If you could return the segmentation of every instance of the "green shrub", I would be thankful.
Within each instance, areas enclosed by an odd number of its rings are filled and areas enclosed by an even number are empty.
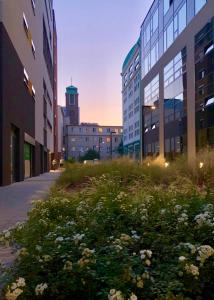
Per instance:
[[[112,300],[121,299],[212,299],[213,295],[214,266],[214,243],[213,239],[214,221],[214,190],[210,184],[213,174],[209,174],[201,169],[196,167],[201,174],[197,175],[196,170],[187,167],[184,160],[180,160],[177,166],[173,164],[166,168],[160,165],[151,163],[148,167],[148,162],[139,166],[128,161],[120,160],[92,166],[87,166],[76,164],[70,165],[60,179],[57,187],[46,201],[37,201],[29,216],[27,223],[19,225],[10,232],[4,232],[0,240],[18,244],[21,248],[9,286],[5,288],[5,293],[16,291],[18,285],[21,293],[18,299],[22,300],[33,299],[71,299],[80,300],[107,299]],[[86,189],[75,193],[70,193],[59,191],[62,186],[82,182],[87,178],[91,178]]]

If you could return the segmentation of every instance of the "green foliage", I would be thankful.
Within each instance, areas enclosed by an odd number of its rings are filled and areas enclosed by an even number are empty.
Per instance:
[[[80,157],[79,161],[82,162],[86,160],[89,160],[100,159],[100,155],[99,154],[96,150],[90,149],[85,153],[85,155]]]
[[[71,157],[68,157],[67,162],[71,164],[74,164],[75,162],[75,158]]]
[[[18,299],[22,300],[37,299],[36,292],[41,291],[39,299],[60,299],[91,300],[96,299],[123,300],[149,299],[168,300],[212,299],[213,295],[214,266],[214,243],[213,239],[214,221],[214,205],[213,172],[208,174],[207,170],[214,170],[214,165],[210,156],[203,168],[197,166],[193,168],[187,167],[184,158],[166,168],[160,163],[145,162],[142,166],[124,160],[114,161],[92,166],[78,164],[68,165],[57,186],[46,201],[37,201],[29,215],[28,221],[24,224],[19,224],[15,229],[3,233],[0,240],[20,245],[19,254],[9,287],[11,293],[15,283],[20,277],[25,279],[26,285],[20,288],[22,292]],[[59,191],[69,183],[73,185],[83,182],[87,177],[88,186],[79,192],[73,192]]]

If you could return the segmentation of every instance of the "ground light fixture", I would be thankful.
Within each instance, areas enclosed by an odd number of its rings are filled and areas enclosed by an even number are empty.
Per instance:
[[[169,162],[165,162],[164,166],[166,167],[164,168],[168,168],[169,166]]]
[[[204,163],[202,162],[199,163],[199,167],[201,170],[204,166]]]

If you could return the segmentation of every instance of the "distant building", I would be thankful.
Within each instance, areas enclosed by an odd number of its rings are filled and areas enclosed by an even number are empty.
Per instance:
[[[123,113],[123,137],[124,153],[130,157],[136,159],[140,159],[140,128],[141,130],[140,122],[140,118],[141,114],[140,111],[141,107],[140,94],[141,68],[140,51],[140,38],[138,41],[132,48],[128,54],[123,64],[122,71],[122,91]]]
[[[65,126],[64,131],[65,136],[64,138],[66,153],[66,158],[72,157],[78,160],[82,156],[90,149],[96,150],[100,154],[100,158],[104,160],[106,159],[115,158],[119,156],[118,152],[118,148],[122,141],[122,137],[123,131],[121,126],[101,126],[95,123],[96,124],[83,123],[78,126],[68,125]]]
[[[51,163],[51,155],[54,151],[54,110],[56,97],[54,99],[54,33],[56,29],[53,11],[53,1],[27,1],[1,0],[0,3],[0,185],[7,185],[49,171]]]
[[[66,119],[66,123],[70,125],[79,125],[79,118],[80,120],[79,113],[79,102],[78,98],[79,98],[78,90],[77,88],[73,86],[70,86],[66,88],[66,95],[65,93],[66,99],[66,107],[64,110],[64,114]]]

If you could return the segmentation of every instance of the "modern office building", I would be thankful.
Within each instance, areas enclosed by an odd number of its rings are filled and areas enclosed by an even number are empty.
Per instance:
[[[122,139],[122,133],[123,131],[121,126],[101,126],[95,123],[95,124],[86,123],[82,123],[78,126],[66,125],[64,129],[65,137],[64,137],[66,153],[66,158],[74,158],[78,161],[81,156],[84,156],[88,150],[92,149],[96,151],[100,154],[100,159],[106,160],[107,159],[115,158],[119,156],[118,148],[121,143]]]
[[[53,56],[54,24],[53,5],[52,0],[37,1],[31,0],[21,0],[17,1],[11,0],[0,0],[0,185],[7,185],[44,172],[49,170],[50,166],[51,154],[54,150],[53,136],[54,118],[53,114],[54,74]]]
[[[141,128],[140,123],[141,123],[140,119],[141,113],[140,114],[141,106],[140,86],[141,76],[140,41],[140,38],[129,52],[123,64],[121,76],[122,76],[122,91],[123,113],[123,142],[125,155],[135,159],[140,159],[140,134]]]
[[[190,161],[195,158],[196,152],[200,149],[207,146],[214,146],[214,0],[155,0],[152,5],[141,27],[141,69],[142,79],[141,83],[142,103],[142,134],[144,142],[143,153],[145,156],[149,155],[174,158],[173,157],[181,153],[187,153]]]

